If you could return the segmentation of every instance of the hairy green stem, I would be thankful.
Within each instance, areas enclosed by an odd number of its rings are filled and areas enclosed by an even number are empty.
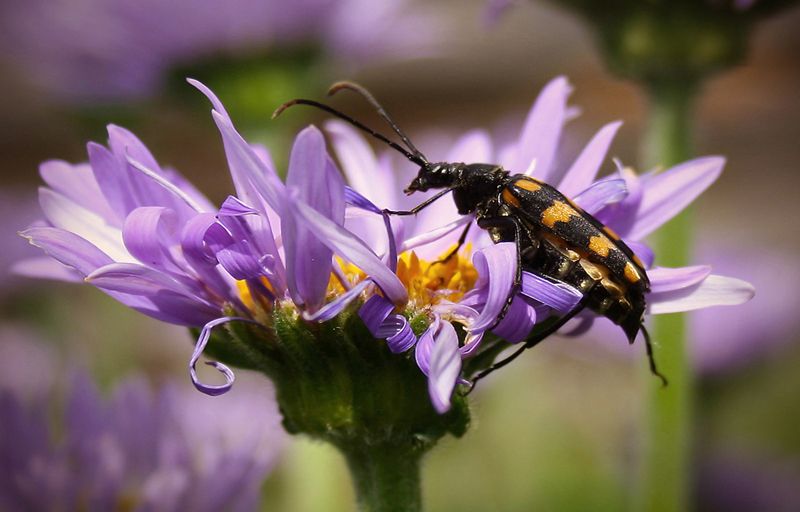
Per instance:
[[[353,444],[339,447],[346,459],[354,484],[359,512],[416,512],[422,510],[420,471],[422,458],[424,452],[411,446]]]
[[[638,474],[639,480],[633,510],[643,512],[682,512],[689,509],[691,470],[690,460],[693,390],[694,386],[688,352],[685,318],[683,314],[671,314],[654,317],[654,329],[655,355],[660,372],[669,379],[669,385],[663,388],[659,379],[647,379],[642,450]],[[645,139],[643,159],[648,170],[655,167],[667,168],[690,158],[690,127],[695,93],[698,88],[694,81],[677,79],[649,85],[651,111]],[[656,240],[657,264],[666,267],[681,267],[689,263],[693,218],[689,208],[659,229]]]

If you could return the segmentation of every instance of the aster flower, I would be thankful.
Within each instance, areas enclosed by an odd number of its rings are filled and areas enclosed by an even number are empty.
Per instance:
[[[689,267],[674,269],[653,267],[654,255],[642,239],[683,209],[719,176],[725,161],[720,157],[699,158],[669,169],[640,176],[620,166],[614,176],[594,181],[620,122],[611,123],[602,128],[563,175],[558,174],[555,164],[561,130],[571,114],[566,101],[572,89],[564,78],[556,78],[545,87],[530,112],[519,140],[493,155],[491,141],[484,132],[471,132],[460,139],[446,161],[498,162],[508,169],[526,169],[531,176],[556,185],[559,190],[617,233],[645,263],[652,286],[647,298],[649,314],[685,311],[716,305],[737,304],[751,299],[754,289],[741,280],[711,275],[709,267]],[[569,286],[551,283],[523,271],[523,286],[500,324],[494,324],[511,291],[516,263],[516,247],[508,243],[493,245],[484,231],[472,232],[473,265],[469,265],[468,254],[439,265],[438,258],[449,253],[458,227],[473,218],[460,218],[452,202],[443,198],[397,228],[399,252],[415,250],[431,259],[422,261],[417,254],[401,256],[398,273],[404,281],[418,280],[408,287],[417,307],[436,319],[416,347],[416,358],[422,371],[431,379],[431,396],[439,410],[446,410],[449,397],[460,375],[462,358],[494,352],[486,342],[478,349],[483,334],[489,331],[513,344],[526,338],[535,324],[547,318],[551,311],[569,312],[582,296]],[[334,120],[326,125],[349,182],[367,197],[392,209],[402,209],[405,203],[390,192],[403,189],[394,182],[388,159],[376,158],[365,141],[350,125]],[[401,337],[400,345],[394,340],[401,330],[397,317],[387,314],[382,322],[367,323],[376,337],[385,337],[394,351],[406,351],[414,342]],[[455,341],[451,328],[441,328],[449,322],[463,325],[468,335],[462,344]],[[361,237],[374,240],[380,225],[362,223],[352,229],[367,231]],[[581,325],[572,332],[586,331],[597,315],[584,310]],[[451,348],[438,348],[439,338]],[[375,296],[370,302],[384,300]],[[465,290],[457,288],[467,282]]]
[[[0,8],[0,45],[5,56],[21,64],[33,81],[64,99],[76,102],[120,100],[150,96],[162,89],[168,69],[195,63],[205,58],[245,56],[260,52],[312,46],[320,47],[325,55],[350,64],[378,57],[406,57],[429,52],[436,33],[430,12],[412,10],[404,0],[394,0],[377,3],[363,0],[304,0],[296,2],[237,0],[227,2],[223,8],[214,0],[190,1],[129,0],[66,2],[55,0],[35,0],[28,2],[4,2]]]
[[[184,387],[168,384],[154,394],[142,379],[129,380],[118,387],[110,399],[103,399],[92,381],[85,374],[77,373],[72,380],[61,414],[56,419],[49,413],[60,388],[51,387],[52,393],[29,397],[7,389],[0,390],[0,403],[4,412],[0,418],[0,507],[8,512],[31,510],[84,510],[103,511],[126,510],[215,511],[219,510],[254,511],[258,508],[261,484],[274,465],[282,443],[278,412],[274,401],[261,389],[243,386],[223,399],[210,399]]]

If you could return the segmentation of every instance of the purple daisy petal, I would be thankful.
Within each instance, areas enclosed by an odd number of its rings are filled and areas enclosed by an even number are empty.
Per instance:
[[[125,249],[120,230],[107,224],[104,219],[64,196],[46,188],[41,188],[39,192],[40,205],[46,216],[54,226],[73,233],[87,240],[117,261],[132,261],[132,258]]]
[[[344,220],[344,184],[340,174],[327,157],[324,137],[316,127],[311,126],[298,133],[290,155],[286,186],[290,189],[298,192],[297,200],[313,207],[319,214],[341,226]],[[323,305],[327,289],[333,251],[320,240],[313,230],[302,224],[297,225],[291,215],[283,215],[282,220],[282,228],[288,275],[293,276],[288,283],[289,290],[296,304],[305,304],[310,312],[316,311]]]
[[[112,222],[117,219],[117,215],[104,197],[96,180],[91,165],[85,164],[72,165],[66,162],[57,160],[51,160],[42,163],[39,168],[40,175],[50,188],[79,203],[91,211]]]
[[[485,305],[478,319],[470,327],[469,331],[475,333],[484,331],[495,325],[496,320],[506,303],[511,292],[516,272],[517,256],[516,245],[512,243],[499,243],[476,253],[473,258],[473,264],[479,275],[484,287],[477,283],[476,286],[485,290]]]
[[[552,308],[561,312],[571,311],[580,301],[583,297],[583,294],[575,288],[567,284],[548,277],[527,272],[523,272],[522,279],[522,284],[520,293]]]
[[[458,344],[458,338],[455,330],[449,322],[443,322],[439,333],[436,338],[430,358],[430,368],[428,378],[428,390],[434,407],[439,414],[443,414],[450,409],[452,394],[458,379],[462,365]]]
[[[73,268],[65,266],[49,256],[27,258],[16,262],[9,266],[9,273],[28,277],[52,279],[76,283],[80,283],[84,282],[84,277]]]
[[[332,319],[340,313],[371,284],[373,284],[371,279],[365,279],[344,293],[338,296],[313,313],[306,312],[302,312],[303,318],[308,321],[324,322]],[[379,335],[375,336],[379,338],[386,337]]]
[[[493,146],[490,136],[483,130],[472,130],[461,137],[455,144],[448,154],[447,161],[452,162],[490,162],[493,152],[492,150]]]
[[[415,360],[418,366],[424,375],[429,376],[430,371],[430,360],[435,340],[435,336],[439,329],[441,324],[443,323],[438,315],[434,315],[434,318],[426,331],[421,335],[415,348]]]
[[[84,278],[97,269],[113,263],[113,259],[94,245],[76,234],[57,228],[42,227],[32,228],[20,233],[23,237],[27,238],[32,245],[42,248],[49,256],[64,265],[75,268]]]
[[[636,240],[640,240],[681,211],[715,181],[720,174],[725,163],[725,159],[721,157],[705,157],[692,160],[669,169],[661,173],[644,183],[644,191],[641,205],[636,216],[636,220],[629,233],[620,235]]]
[[[648,298],[649,303],[648,310],[649,314],[658,314],[682,312],[718,305],[737,305],[749,301],[755,294],[755,289],[747,282],[733,278],[714,275],[710,275],[704,280],[686,288],[660,293],[651,293]]]
[[[567,172],[557,188],[566,196],[577,199],[577,195],[591,186],[605,158],[612,141],[623,121],[617,121],[605,125],[589,142]]]
[[[623,241],[643,263],[645,269],[649,269],[652,266],[655,259],[655,254],[651,248],[643,242],[639,241],[635,241],[627,239],[623,239]]]
[[[593,184],[573,198],[574,202],[584,210],[591,215],[599,211],[608,204],[616,203],[625,198],[628,194],[624,179],[604,179]]]
[[[140,207],[131,212],[126,219],[123,230],[123,239],[126,248],[131,255],[141,262],[164,269],[175,270],[175,265],[169,251],[169,238],[177,238],[177,217],[174,210],[163,207]],[[177,245],[177,239],[173,245]]]
[[[492,331],[494,333],[510,343],[517,343],[524,340],[536,323],[537,318],[535,309],[531,307],[519,296],[515,296],[508,310],[502,320]]]
[[[546,85],[541,92],[528,116],[518,143],[514,162],[506,168],[522,172],[526,172],[535,160],[536,164],[534,175],[546,182],[550,181],[554,158],[563,127],[566,120],[567,106],[567,99],[571,92],[572,88],[565,77],[557,77]]]
[[[691,266],[693,267],[670,268],[658,267],[648,270],[647,274],[650,280],[651,288],[651,293],[657,293],[673,291],[692,286],[702,281],[710,275],[711,271],[711,266]]]
[[[396,304],[405,304],[408,299],[408,293],[403,284],[390,268],[385,265],[372,250],[350,232],[321,215],[312,208],[299,201],[291,201],[292,209],[297,218],[311,227],[311,231],[317,235],[321,241],[338,254],[370,276],[386,295]]]
[[[385,339],[392,353],[402,353],[411,348],[417,340],[404,315],[392,314],[395,306],[385,298],[379,295],[374,295],[359,309],[359,315],[376,338]]]
[[[216,245],[216,251],[231,244],[233,240],[229,233],[218,223],[217,215],[213,213],[206,213],[193,217],[184,227],[181,234],[181,246],[186,257],[195,264],[213,267],[218,263],[213,246]],[[215,240],[215,244],[210,241]]]

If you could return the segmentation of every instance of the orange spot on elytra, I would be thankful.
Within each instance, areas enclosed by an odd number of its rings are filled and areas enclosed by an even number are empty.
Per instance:
[[[627,262],[624,271],[624,275],[626,279],[630,282],[634,283],[640,280],[641,278],[638,271],[631,262]]]
[[[533,192],[541,189],[541,185],[532,179],[522,178],[513,183],[515,186],[519,188]]]
[[[594,236],[590,238],[589,249],[593,252],[603,257],[608,257],[609,253],[611,249],[615,248],[614,244],[607,238],[603,236]]]
[[[554,204],[543,212],[542,219],[543,224],[549,227],[553,227],[557,221],[565,222],[569,222],[570,218],[575,215],[578,215],[576,211],[568,204],[560,201],[554,201]]]

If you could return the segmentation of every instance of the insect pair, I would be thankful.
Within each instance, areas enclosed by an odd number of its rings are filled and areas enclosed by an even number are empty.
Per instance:
[[[359,85],[340,81],[329,90],[329,96],[345,88],[354,91],[364,97],[400,138],[404,147],[349,116],[325,104],[313,100],[298,99],[287,102],[276,111],[273,118],[292,105],[308,105],[331,113],[387,144],[420,168],[418,174],[405,190],[406,195],[441,188],[438,193],[408,211],[384,211],[394,215],[414,215],[448,193],[452,193],[458,212],[463,215],[475,215],[477,225],[487,231],[495,243],[512,242],[516,245],[517,268],[512,290],[496,322],[502,320],[521,285],[523,271],[568,284],[578,289],[584,295],[578,305],[543,329],[530,334],[515,353],[476,375],[473,384],[493,371],[509,363],[525,350],[534,346],[558,330],[569,320],[586,308],[609,319],[622,328],[631,344],[641,330],[644,336],[651,372],[667,384],[666,378],[657,371],[650,338],[643,324],[649,281],[643,263],[614,232],[548,184],[523,174],[512,174],[498,165],[431,162],[418,150],[371,94]],[[463,245],[471,224],[467,224],[451,257]]]

